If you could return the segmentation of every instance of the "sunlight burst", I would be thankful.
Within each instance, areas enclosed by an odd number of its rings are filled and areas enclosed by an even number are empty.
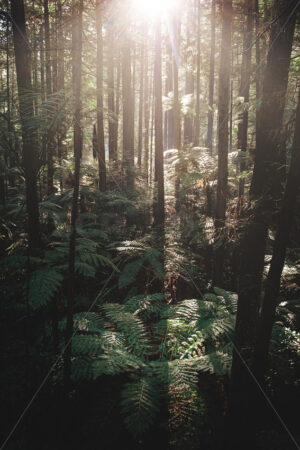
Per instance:
[[[150,17],[157,17],[164,14],[169,11],[174,7],[174,0],[132,0],[133,2],[134,11],[140,15],[143,15],[145,18]]]

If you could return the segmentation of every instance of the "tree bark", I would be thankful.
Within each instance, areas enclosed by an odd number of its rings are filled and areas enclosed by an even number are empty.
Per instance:
[[[218,245],[215,252],[214,259],[214,284],[218,286],[222,285],[223,277],[224,251],[224,240],[222,228],[225,226],[225,221],[227,197],[228,171],[228,154],[229,132],[228,124],[230,97],[230,82],[231,60],[231,42],[232,20],[232,0],[223,0],[222,9],[222,29],[219,83],[218,114],[218,166],[217,187],[216,210],[216,228],[220,235]]]
[[[65,75],[64,58],[64,33],[63,26],[62,5],[61,0],[59,0],[57,6],[57,39],[58,43],[57,56],[57,89],[60,95],[64,97],[64,87],[65,89],[64,80]],[[65,136],[64,125],[63,123],[59,130],[58,135],[57,141],[58,153],[58,157],[60,168],[60,177],[59,175],[60,190],[62,193],[63,189],[62,165],[63,151],[63,147],[62,143]]]
[[[180,54],[180,25],[179,10],[178,8],[174,10],[172,29],[173,51],[173,116],[174,146],[178,152],[178,161],[175,167],[175,188],[176,210],[178,213],[180,206],[180,169],[181,147],[181,118],[179,92],[179,76]]]
[[[149,62],[147,41],[148,35],[148,30],[146,30],[145,35],[146,39],[145,46],[145,83],[144,81],[145,86],[144,90],[145,94],[144,109],[144,125],[145,129],[144,138],[144,169],[146,176],[147,186],[149,182],[149,133],[150,111],[150,100],[149,77],[149,69],[148,71]]]
[[[174,148],[174,133],[173,118],[174,120],[173,106],[165,111],[165,118],[164,139],[164,143],[165,149],[170,149]],[[172,55],[172,45],[171,40],[169,34],[166,39],[167,39],[166,46],[167,57],[166,64],[166,80],[165,95],[168,96],[173,90],[173,78]]]
[[[98,148],[98,156],[99,178],[99,188],[102,192],[106,191],[106,172],[105,149],[104,131],[103,114],[103,47],[102,24],[102,0],[96,0],[96,22],[97,44],[97,126]]]
[[[255,347],[253,368],[254,374],[261,383],[267,366],[268,352],[275,316],[276,309],[280,288],[280,282],[285,260],[286,250],[289,240],[290,232],[295,212],[300,184],[300,180],[299,176],[300,170],[300,89],[296,114],[295,130],[290,167],[284,196],[279,218],[278,230],[275,238],[273,254],[265,286],[265,290],[262,305],[257,337]]]
[[[251,362],[255,340],[261,289],[262,276],[268,228],[274,217],[275,201],[281,188],[277,184],[281,178],[278,174],[278,168],[276,164],[280,160],[283,149],[282,124],[292,44],[295,25],[295,2],[290,2],[288,8],[284,0],[276,0],[275,4],[274,17],[278,18],[272,25],[269,52],[263,87],[262,105],[259,114],[260,119],[257,125],[257,143],[253,176],[250,193],[252,202],[251,216],[248,221],[241,246],[242,250],[238,295],[238,306],[235,331],[235,345],[233,356],[231,379],[230,412],[231,419],[236,430],[238,422],[239,432],[236,436],[237,440],[242,440],[242,434],[248,430],[253,418],[251,408],[245,409],[252,391],[255,387],[244,362],[248,364]]]
[[[212,0],[211,9],[211,46],[210,59],[209,82],[209,88],[208,111],[208,121],[207,136],[206,145],[212,153],[213,141],[213,131],[214,109],[214,95],[215,73],[215,46],[216,24],[216,0]]]
[[[50,34],[49,9],[49,5],[48,0],[44,0],[44,23],[45,45],[45,58],[46,62],[45,66],[46,70],[46,97],[47,99],[51,96],[52,92],[51,66],[51,57]],[[46,141],[47,163],[47,187],[48,195],[52,194],[54,190],[54,170],[53,159],[54,155],[53,136],[51,130],[46,133]],[[48,124],[48,117],[47,119],[47,126]]]
[[[154,85],[155,107],[155,180],[157,184],[157,201],[155,198],[154,213],[154,219],[155,225],[160,225],[164,224],[164,170],[163,147],[163,136],[162,121],[163,117],[162,108],[162,72],[161,37],[161,24],[159,20],[158,21],[155,32],[155,62]]]
[[[197,53],[196,62],[197,66],[196,77],[196,110],[195,114],[194,137],[194,146],[199,146],[200,128],[200,79],[201,47],[201,26],[200,17],[201,19],[200,10],[200,1],[196,0],[197,10]]]
[[[82,151],[81,107],[81,83],[82,61],[82,22],[83,0],[73,0],[72,21],[72,87],[74,99],[74,116],[73,121],[75,169],[74,176],[74,187],[71,216],[71,223],[69,249],[69,273],[67,303],[67,320],[65,337],[66,347],[64,358],[64,382],[66,394],[70,389],[70,381],[72,364],[71,360],[72,350],[73,321],[74,309],[75,277],[75,263],[76,241],[76,225],[78,214],[79,188],[80,178],[80,163]]]
[[[118,147],[119,127],[119,122],[120,102],[120,89],[121,75],[120,48],[119,50],[119,54],[117,60],[117,67],[116,94],[116,115],[115,132],[116,136],[115,143],[115,149],[116,161],[118,161]]]
[[[190,25],[193,21],[192,12],[192,6],[190,2],[186,2],[188,10],[187,12],[186,41],[185,64],[185,95],[190,95],[193,100],[194,90],[194,83],[193,64],[193,60],[191,63],[190,47],[191,43],[190,36]],[[193,141],[193,116],[190,110],[184,115],[184,142],[187,144],[191,144]]]
[[[117,161],[116,146],[116,128],[115,105],[115,87],[114,64],[114,59],[115,47],[114,40],[115,38],[113,25],[110,25],[110,28],[108,32],[108,41],[109,39],[107,50],[108,48],[107,69],[107,86],[108,90],[107,94],[108,108],[108,112],[109,116],[108,121],[109,145],[109,160],[112,165],[115,166]]]
[[[244,153],[247,151],[248,133],[248,112],[250,88],[251,62],[251,53],[253,36],[254,10],[253,0],[246,0],[245,5],[246,21],[246,25],[243,36],[243,50],[241,74],[241,78],[239,92],[239,97],[243,99],[242,104],[243,110],[239,118],[238,131],[238,149]],[[244,194],[244,179],[242,178],[239,182],[239,197],[241,198]],[[243,158],[240,167],[241,172],[247,169]]]
[[[133,108],[134,106],[133,97],[131,69],[131,48],[129,39],[126,35],[124,38],[122,52],[122,80],[123,114],[123,163],[126,171],[127,187],[132,190],[134,184],[134,113]]]
[[[139,104],[139,111],[138,134],[138,165],[139,169],[141,169],[142,161],[142,152],[143,130],[143,117],[144,95],[144,74],[145,56],[145,52],[144,39],[141,44],[140,65],[141,65],[140,70],[140,81]]]
[[[11,0],[11,12],[13,24],[13,35],[17,78],[19,105],[22,131],[23,151],[22,155],[25,178],[26,198],[28,221],[28,231],[29,255],[35,254],[40,242],[40,230],[38,201],[37,184],[37,173],[39,168],[38,153],[38,146],[36,138],[36,129],[32,127],[32,119],[34,115],[34,111],[32,98],[31,71],[31,52],[26,32],[24,4],[23,0]]]

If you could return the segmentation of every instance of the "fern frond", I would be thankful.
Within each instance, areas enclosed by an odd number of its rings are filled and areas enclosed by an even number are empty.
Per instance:
[[[88,278],[94,278],[96,273],[96,269],[87,263],[79,261],[76,261],[75,264],[75,272],[77,272],[79,274]]]
[[[77,330],[82,332],[95,333],[101,333],[103,332],[104,322],[103,318],[101,318],[98,314],[91,312],[87,312],[85,313],[78,313],[74,314],[74,319],[73,317],[74,325],[74,330]]]
[[[148,351],[150,347],[146,329],[144,324],[138,317],[137,315],[126,311],[126,307],[124,305],[110,304],[105,304],[101,308],[109,321],[113,322],[119,331],[121,331],[125,338],[129,349],[130,349],[136,354],[140,356],[145,355]]]
[[[72,339],[72,352],[73,356],[97,357],[103,354],[102,345],[102,338],[94,335],[75,335]]]
[[[35,270],[31,275],[29,282],[29,303],[30,307],[34,310],[46,306],[51,299],[55,295],[62,283],[63,279],[62,275],[54,269],[46,267],[41,269]]]
[[[161,312],[164,308],[165,304],[164,299],[165,301],[165,294],[161,293],[156,293],[158,294],[144,295],[134,296],[127,300],[125,306],[127,311],[138,314],[141,313],[145,313],[148,318],[151,313],[157,316],[160,316]]]
[[[132,381],[125,384],[122,393],[122,400],[121,402],[122,412],[124,416],[124,421],[129,431],[135,435],[140,435],[150,428],[154,421],[159,411],[159,393],[157,386],[151,378],[145,377],[139,377],[141,378],[136,378]]]
[[[176,309],[176,316],[188,322],[192,321],[193,320],[197,320],[199,317],[199,305],[198,300],[192,299],[190,300],[186,300],[182,301]]]
[[[119,278],[119,288],[121,289],[128,286],[133,282],[134,282],[143,265],[144,260],[142,259],[144,258],[139,258],[126,264]]]

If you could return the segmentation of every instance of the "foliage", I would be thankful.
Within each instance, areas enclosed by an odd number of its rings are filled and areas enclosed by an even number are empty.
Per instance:
[[[188,422],[195,413],[197,394],[198,372],[206,372],[222,376],[229,373],[231,361],[231,336],[234,319],[232,310],[235,298],[233,294],[217,289],[217,294],[207,294],[201,300],[185,300],[176,305],[167,305],[163,294],[141,295],[129,298],[123,305],[116,303],[106,303],[101,306],[98,313],[81,313],[76,315],[74,325],[76,332],[72,345],[73,352],[72,375],[74,381],[95,379],[102,375],[114,375],[128,373],[130,380],[123,385],[121,405],[125,423],[129,430],[136,435],[142,434],[153,425],[161,408],[161,402],[170,402],[170,411],[172,411],[175,400],[181,414]],[[169,420],[178,420],[178,416]]]

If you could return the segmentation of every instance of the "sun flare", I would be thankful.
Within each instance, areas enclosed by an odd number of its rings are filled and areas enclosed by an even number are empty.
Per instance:
[[[150,18],[156,17],[164,14],[171,10],[174,6],[177,0],[132,0],[134,9],[136,13],[145,17],[145,18],[149,17]]]

